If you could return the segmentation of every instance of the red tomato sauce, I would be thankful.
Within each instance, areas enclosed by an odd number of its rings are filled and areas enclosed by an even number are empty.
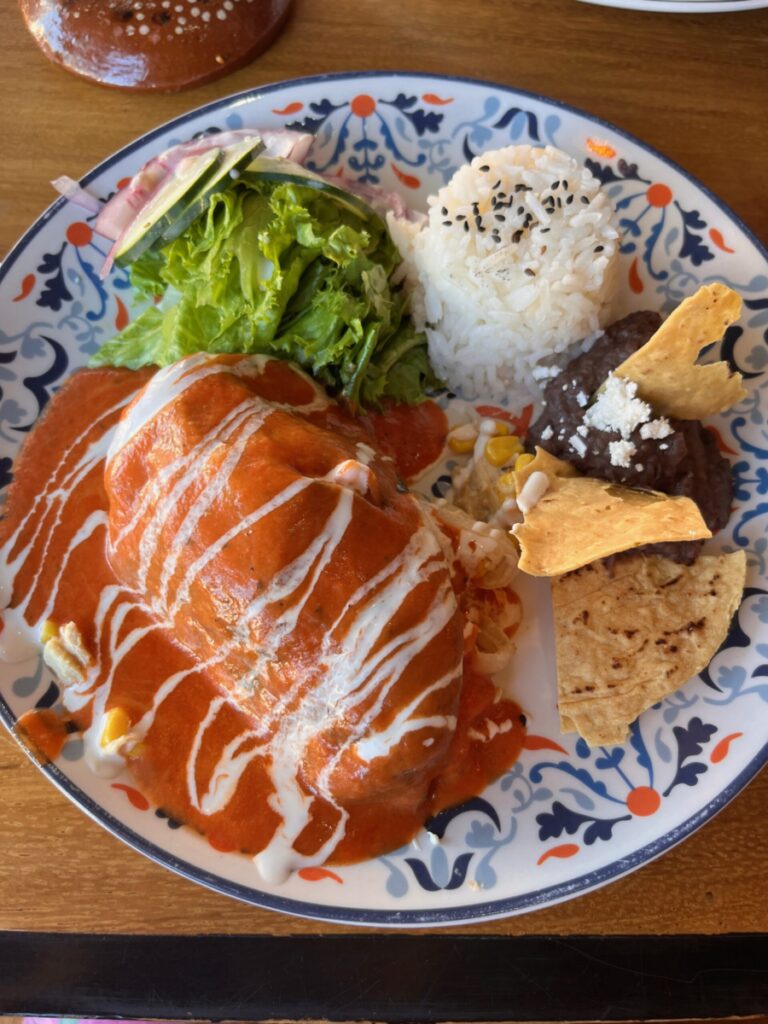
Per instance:
[[[371,412],[361,417],[363,423],[370,429],[378,447],[394,458],[398,470],[404,481],[412,480],[439,459],[443,450],[448,431],[447,419],[442,409],[434,401],[428,400],[414,406],[402,405],[389,405],[380,412]]]
[[[144,609],[106,601],[104,595],[124,585],[107,556],[106,515],[109,509],[102,458],[85,456],[118,421],[128,401],[150,377],[149,371],[105,370],[78,371],[63,387],[29,437],[17,462],[5,518],[0,525],[0,544],[9,544],[9,560],[26,552],[16,577],[11,607],[23,606],[26,622],[73,622],[94,658],[95,673],[79,707],[65,719],[48,710],[23,715],[17,726],[44,758],[56,758],[67,739],[70,718],[81,731],[90,725],[94,712],[93,699],[106,679],[112,681],[102,715],[117,707],[126,713],[132,727],[150,717],[152,722],[136,742],[126,741],[123,753],[141,791],[171,817],[200,831],[216,849],[254,854],[265,847],[280,821],[272,805],[273,785],[265,758],[252,757],[224,808],[209,813],[203,804],[222,750],[234,744],[233,755],[246,754],[259,741],[243,737],[255,726],[253,706],[222,690],[221,680]],[[409,841],[432,813],[478,794],[518,758],[525,734],[518,705],[504,698],[488,678],[465,671],[460,690],[456,730],[448,740],[435,742],[433,761],[423,760],[420,784],[410,784],[407,774],[367,796],[364,776],[358,792],[351,788],[342,808],[348,816],[344,837],[331,853],[330,862],[352,862],[382,854]],[[431,402],[412,408],[393,408],[343,425],[350,437],[371,437],[397,459],[398,472],[409,478],[439,457],[446,431],[444,413]],[[312,856],[337,827],[340,811],[315,793],[308,777],[303,789],[312,806],[308,824],[295,841],[295,849]],[[253,392],[290,404],[307,404],[312,397],[305,381],[278,362],[270,362]],[[334,407],[311,417],[331,426],[342,423],[345,415]],[[69,488],[66,504],[38,500],[42,493],[53,494],[57,488]]]

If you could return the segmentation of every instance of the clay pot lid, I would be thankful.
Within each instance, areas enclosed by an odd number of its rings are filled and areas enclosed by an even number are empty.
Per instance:
[[[76,74],[103,85],[142,91],[174,91],[209,82],[243,66],[268,47],[278,33],[288,13],[291,0],[19,0],[26,24],[47,58]]]

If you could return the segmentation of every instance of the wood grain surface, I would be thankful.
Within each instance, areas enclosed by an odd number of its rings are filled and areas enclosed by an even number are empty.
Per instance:
[[[324,72],[367,69],[407,69],[486,78],[567,101],[634,133],[682,165],[731,206],[763,241],[768,237],[766,100],[768,96],[768,11],[720,15],[657,15],[591,6],[567,0],[297,0],[288,28],[272,49],[252,65],[212,85],[177,95],[148,96],[98,89],[48,64],[25,31],[13,0],[0,3],[0,124],[4,141],[0,193],[0,256],[52,200],[48,180],[63,173],[76,177],[139,134],[197,105],[261,83]],[[131,851],[70,805],[35,769],[6,734],[0,732],[0,929],[131,932],[331,933],[346,930],[250,908],[191,884]],[[497,922],[455,929],[480,934],[590,934],[768,931],[768,774],[763,773],[714,820],[664,857],[604,889],[556,907]]]

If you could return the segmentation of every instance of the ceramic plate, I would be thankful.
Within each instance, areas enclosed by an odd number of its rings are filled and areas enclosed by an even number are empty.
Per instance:
[[[104,198],[154,153],[196,133],[246,126],[294,126],[316,134],[309,165],[322,172],[341,170],[361,181],[398,189],[416,207],[477,152],[515,142],[557,145],[587,163],[617,205],[623,233],[621,303],[625,312],[642,307],[668,311],[705,281],[722,280],[739,290],[746,302],[741,323],[729,329],[721,353],[748,381],[749,398],[714,424],[721,449],[732,460],[738,503],[728,528],[717,539],[720,548],[747,550],[749,585],[730,636],[705,673],[640,718],[626,746],[593,750],[558,731],[552,630],[545,585],[531,580],[522,589],[526,620],[506,686],[528,714],[528,739],[519,763],[479,798],[443,814],[409,846],[359,866],[304,870],[279,887],[262,885],[249,858],[215,851],[204,839],[156,810],[128,777],[104,781],[87,772],[79,738],[72,737],[57,760],[42,771],[82,809],[137,850],[197,882],[261,906],[326,920],[385,925],[437,925],[507,915],[558,902],[605,884],[656,857],[706,822],[753,777],[768,757],[768,642],[764,642],[768,616],[768,254],[724,205],[677,166],[618,129],[553,101],[486,83],[408,74],[354,74],[292,81],[239,94],[201,108],[145,135],[86,175],[84,185]],[[5,261],[0,278],[1,474],[7,484],[14,453],[60,381],[133,316],[125,271],[117,271],[103,284],[96,274],[106,248],[77,207],[58,201],[35,223]],[[59,688],[40,661],[0,669],[0,713],[9,728],[23,711],[57,703]],[[443,470],[424,481],[438,495],[447,481]]]
[[[656,13],[704,13],[708,14],[717,13],[732,13],[738,11],[753,10],[768,7],[768,0],[715,0],[580,0],[584,2],[604,6],[645,11]]]

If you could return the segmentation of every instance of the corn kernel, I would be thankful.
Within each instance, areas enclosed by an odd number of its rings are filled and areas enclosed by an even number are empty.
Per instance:
[[[496,436],[500,436],[507,435],[511,432],[508,424],[501,420],[495,420],[496,428]]]
[[[535,455],[528,453],[523,453],[518,456],[515,462],[515,466],[514,467],[515,471],[519,471],[534,461]]]
[[[496,489],[499,497],[503,500],[509,497],[514,497],[516,493],[516,485],[514,472],[508,472],[501,475],[496,482]]]
[[[493,465],[499,467],[503,465],[520,452],[522,447],[520,440],[517,436],[513,435],[508,436],[494,437],[487,442],[485,449],[485,455],[488,461]]]
[[[59,636],[59,628],[55,621],[51,619],[48,619],[43,622],[40,635],[40,643],[45,644],[50,640]]]
[[[466,454],[472,452],[475,445],[475,439],[464,439],[460,437],[453,437],[449,436],[448,441],[449,448],[455,453],[460,454]]]
[[[130,727],[131,721],[126,711],[118,706],[109,710],[106,714],[105,721],[100,738],[100,743],[102,747],[106,747],[126,734]]]

